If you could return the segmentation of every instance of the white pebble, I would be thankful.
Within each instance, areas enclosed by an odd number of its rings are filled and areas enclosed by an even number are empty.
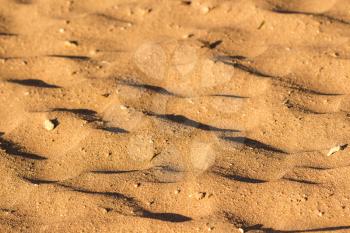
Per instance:
[[[120,105],[120,109],[125,110],[127,109],[127,107],[123,105]]]
[[[66,46],[75,47],[79,46],[78,45],[78,42],[76,41],[66,41],[64,42]]]
[[[327,156],[333,155],[335,153],[341,150],[344,150],[347,146],[347,144],[343,144],[345,145],[339,145],[332,148],[331,148],[327,154]]]
[[[207,6],[201,6],[200,8],[200,12],[203,14],[207,14],[210,10],[211,9]]]
[[[49,131],[53,130],[55,128],[55,124],[50,120],[48,120],[48,119],[44,121],[44,128]]]

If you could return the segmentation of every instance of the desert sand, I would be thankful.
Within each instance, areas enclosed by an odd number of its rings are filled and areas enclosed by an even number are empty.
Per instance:
[[[124,232],[272,232],[283,233],[306,232],[350,232],[350,158],[348,145],[350,133],[350,1],[344,0],[72,0],[0,0],[0,232],[52,233],[69,232],[107,233]]]

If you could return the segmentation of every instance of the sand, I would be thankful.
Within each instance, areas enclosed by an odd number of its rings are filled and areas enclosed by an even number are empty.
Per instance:
[[[350,1],[344,0],[187,0],[70,0],[0,0],[0,232],[210,232],[350,232],[350,166],[349,153],[350,119]]]

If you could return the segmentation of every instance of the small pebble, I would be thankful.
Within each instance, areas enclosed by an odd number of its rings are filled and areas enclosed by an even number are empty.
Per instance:
[[[187,5],[191,5],[192,2],[189,0],[183,0],[182,3],[182,4]]]
[[[244,230],[242,228],[238,228],[238,230],[240,233],[244,233]]]
[[[65,29],[64,28],[60,28],[59,31],[60,33],[64,33],[65,31]]]
[[[331,56],[335,57],[339,57],[339,53],[337,52],[333,52],[335,53],[331,53]]]
[[[199,193],[192,194],[188,197],[193,197],[197,199],[198,200],[199,200],[203,199],[206,195],[206,193],[204,192],[197,192]]]
[[[123,105],[120,105],[120,109],[125,110],[127,109],[127,107]]]
[[[102,212],[105,213],[105,214],[110,212],[114,210],[111,208],[102,208]]]
[[[55,124],[50,120],[48,120],[48,119],[44,121],[44,128],[49,131],[53,130],[55,128]]]
[[[211,9],[207,6],[201,6],[200,8],[200,12],[203,14],[207,14],[210,10]]]
[[[108,212],[106,208],[102,208],[101,211],[104,215],[105,214]]]
[[[154,204],[154,201],[151,201],[147,203],[149,206]]]
[[[91,49],[89,52],[89,54],[93,56],[97,54],[97,52],[98,54],[100,50],[96,49]]]
[[[327,154],[327,156],[330,156],[337,152],[341,150],[344,150],[347,146],[347,144],[342,144],[344,145],[339,145],[335,147],[331,148]]]
[[[142,17],[143,16],[152,12],[152,9],[150,8],[146,9],[139,9],[139,13]]]
[[[68,46],[73,47],[77,47],[79,45],[78,42],[79,41],[68,40],[70,41],[65,41],[65,45]]]

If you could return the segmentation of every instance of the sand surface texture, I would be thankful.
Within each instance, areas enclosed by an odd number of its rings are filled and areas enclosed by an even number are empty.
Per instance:
[[[0,0],[0,232],[108,232],[275,232],[282,233],[305,232],[350,232],[350,164],[348,143],[350,134],[350,1],[346,0],[225,0],[99,0]]]

